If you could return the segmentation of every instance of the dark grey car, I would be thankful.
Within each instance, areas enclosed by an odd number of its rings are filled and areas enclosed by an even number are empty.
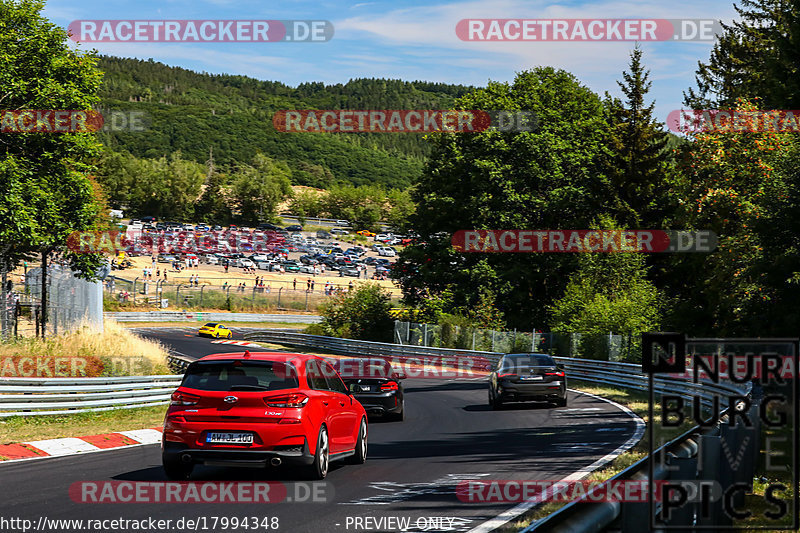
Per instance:
[[[490,375],[488,396],[489,402],[493,409],[499,409],[505,402],[538,401],[546,401],[562,407],[567,405],[567,379],[563,367],[557,364],[553,358],[546,354],[524,353],[504,355]]]

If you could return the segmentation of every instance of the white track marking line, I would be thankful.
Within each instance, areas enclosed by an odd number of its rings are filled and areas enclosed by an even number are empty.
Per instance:
[[[587,466],[580,469],[565,477],[560,481],[577,481],[610,462],[634,446],[640,441],[644,434],[646,426],[645,422],[628,408],[611,400],[585,392],[569,389],[570,391],[604,401],[616,407],[632,418],[637,426],[634,433],[626,442],[613,451]],[[541,503],[532,499],[521,503],[470,530],[468,533],[487,533],[494,530]]]
[[[50,456],[63,456],[96,451],[100,448],[78,438],[61,438],[57,439],[52,439],[36,441],[31,441],[23,443],[33,446],[45,452]]]

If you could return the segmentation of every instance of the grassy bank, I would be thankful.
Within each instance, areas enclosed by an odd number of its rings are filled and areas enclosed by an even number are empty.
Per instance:
[[[167,352],[163,345],[155,341],[141,338],[113,320],[105,320],[103,333],[89,326],[84,326],[71,333],[45,338],[14,338],[0,345],[0,377],[64,377],[169,374]],[[66,362],[60,367],[65,372],[48,375],[45,371],[46,366],[52,371],[54,367],[49,361],[58,360]]]
[[[56,438],[85,436],[162,426],[167,405],[100,412],[78,412],[74,414],[50,416],[12,417],[0,419],[0,444],[8,444]],[[6,459],[0,456],[0,460]]]

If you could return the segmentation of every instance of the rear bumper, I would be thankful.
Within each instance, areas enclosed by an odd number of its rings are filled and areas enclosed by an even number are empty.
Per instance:
[[[511,401],[540,400],[561,400],[565,399],[567,395],[565,382],[551,382],[547,383],[519,383],[501,384],[498,388],[498,395],[502,400]]]
[[[167,442],[164,445],[163,454],[165,458],[192,464],[202,464],[208,466],[231,466],[254,467],[265,467],[270,464],[272,460],[276,458],[280,459],[282,464],[299,465],[311,465],[315,457],[310,453],[307,442],[302,446],[281,450],[269,450],[223,449],[219,448],[213,449],[192,449],[181,443]]]
[[[401,398],[396,393],[388,393],[384,394],[354,394],[355,397],[363,407],[368,415],[374,415],[383,416],[389,414],[396,414],[401,412],[403,408],[403,403]]]

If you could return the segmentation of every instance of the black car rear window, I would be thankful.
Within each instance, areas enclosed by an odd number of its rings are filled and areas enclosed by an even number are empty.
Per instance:
[[[266,361],[200,361],[189,366],[182,382],[182,386],[200,390],[214,391],[255,390],[279,390],[295,388],[299,386],[296,368],[292,365],[287,363]]]
[[[208,323],[203,326],[205,327],[216,327],[217,324],[215,323]]]
[[[551,367],[556,365],[555,361],[549,355],[527,354],[508,356],[504,359],[503,366],[504,368],[513,367],[538,367],[540,366]]]

